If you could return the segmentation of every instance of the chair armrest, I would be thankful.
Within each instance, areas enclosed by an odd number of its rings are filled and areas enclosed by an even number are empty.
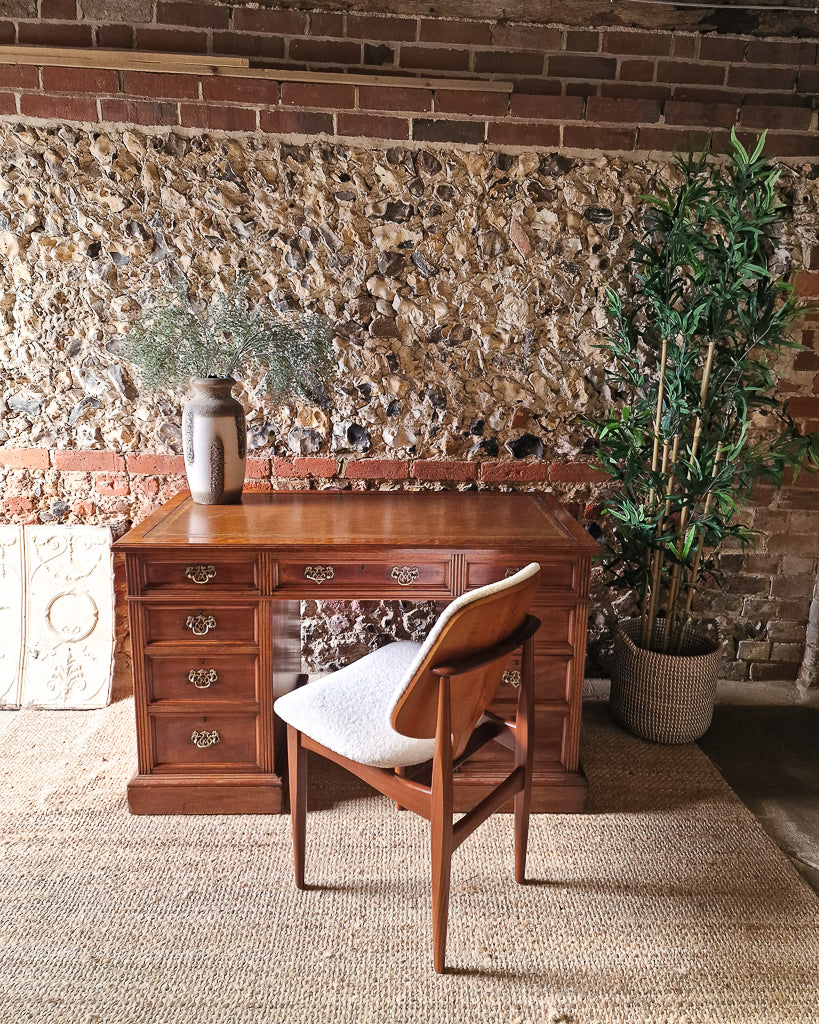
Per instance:
[[[498,644],[483,649],[456,661],[432,667],[431,672],[440,677],[453,677],[465,674],[504,658],[525,644],[536,632],[540,627],[542,621],[528,614],[519,628]]]

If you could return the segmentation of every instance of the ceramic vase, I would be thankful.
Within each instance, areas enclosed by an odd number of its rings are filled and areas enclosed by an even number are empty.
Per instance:
[[[245,416],[242,406],[230,393],[236,382],[233,378],[194,378],[190,384],[189,394],[183,410],[182,425],[185,468],[193,502],[206,505],[240,503],[244,483],[247,441]]]

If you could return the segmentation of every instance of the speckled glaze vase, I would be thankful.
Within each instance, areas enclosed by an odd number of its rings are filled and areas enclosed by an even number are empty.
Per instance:
[[[242,406],[230,393],[236,382],[233,378],[194,378],[190,384],[189,394],[183,410],[182,425],[185,468],[193,501],[200,504],[235,504],[241,501],[245,470],[247,440],[245,415]]]

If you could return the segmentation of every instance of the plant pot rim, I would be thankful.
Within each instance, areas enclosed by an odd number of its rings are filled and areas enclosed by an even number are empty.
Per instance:
[[[698,646],[703,648],[693,653],[669,653],[657,651],[642,647],[630,634],[629,627],[639,627],[641,620],[637,617],[631,617],[617,622],[616,633],[618,639],[630,649],[646,656],[671,659],[683,662],[695,659],[710,657],[721,649],[722,639],[718,629],[715,635],[700,628],[699,622],[692,620],[686,627],[684,641],[688,643],[694,642]],[[660,618],[655,625],[655,631],[664,624],[665,620]]]

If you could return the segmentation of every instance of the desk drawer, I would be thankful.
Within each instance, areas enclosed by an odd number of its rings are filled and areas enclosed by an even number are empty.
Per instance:
[[[255,555],[225,554],[216,553],[213,557],[205,556],[172,557],[166,558],[157,553],[141,562],[141,586],[143,592],[180,590],[200,594],[212,589],[255,594],[259,592],[257,559]]]
[[[534,686],[535,702],[569,702],[573,658],[567,655],[536,656]],[[520,656],[516,655],[511,660],[493,699],[492,707],[500,713],[509,714],[517,702],[520,673]],[[498,710],[503,705],[503,711]]]
[[[205,657],[190,654],[146,658],[146,678],[149,703],[166,700],[171,701],[197,701],[204,705],[211,701],[236,700],[255,700],[257,692],[257,676],[258,658],[254,655],[209,655]]]
[[[325,559],[305,558],[278,562],[278,590],[298,589],[302,597],[308,598],[308,591],[315,590],[315,599],[331,596],[348,596],[353,598],[386,597],[390,590],[397,597],[410,597],[415,592],[421,593],[425,599],[439,597],[447,598],[451,595],[450,578],[450,561],[447,555],[437,560],[423,560],[414,552],[406,552],[388,560],[368,561],[329,558]]]
[[[151,716],[152,736],[153,768],[168,771],[189,771],[198,767],[205,771],[243,772],[260,769],[257,751],[257,717],[252,714],[159,714]]]
[[[257,605],[229,605],[211,601],[203,601],[203,603],[145,605],[144,614],[147,642],[178,641],[193,643],[208,642],[237,643],[257,642]]]
[[[577,591],[577,563],[567,559],[556,561],[540,561],[541,569],[541,578],[537,594],[571,594]],[[512,575],[528,563],[524,560],[502,564],[495,561],[490,562],[478,557],[467,557],[466,576],[467,589],[472,589],[495,582]]]

